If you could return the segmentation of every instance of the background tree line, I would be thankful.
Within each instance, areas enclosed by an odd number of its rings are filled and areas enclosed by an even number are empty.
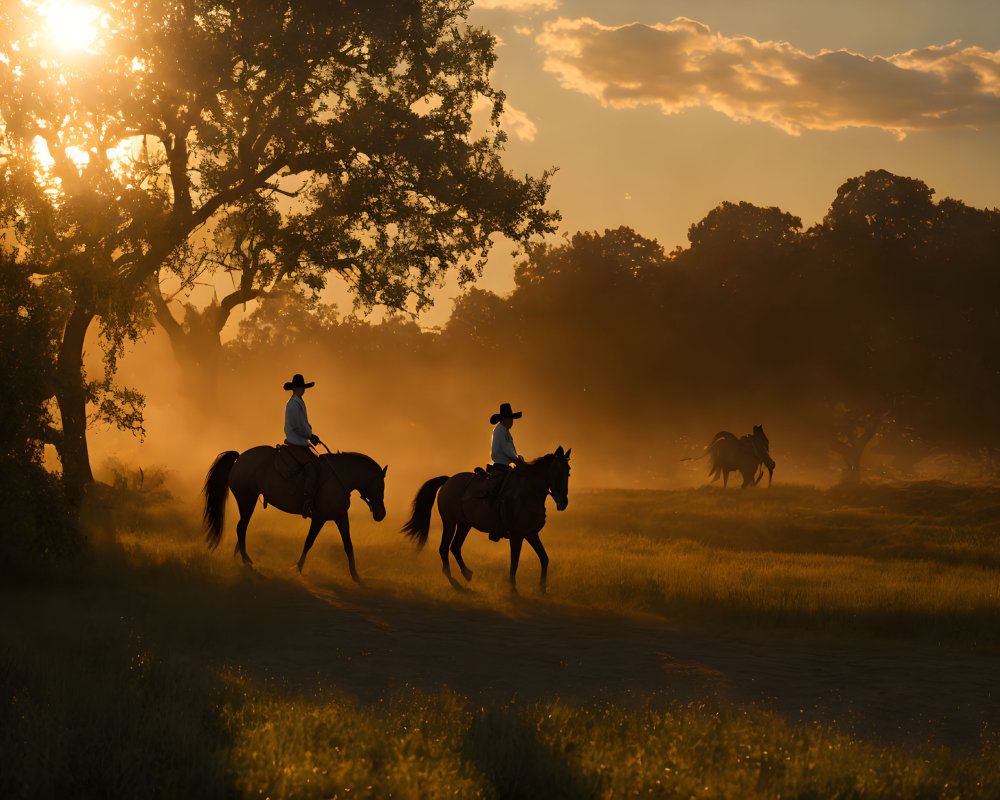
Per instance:
[[[791,213],[744,203],[723,203],[689,228],[689,246],[667,253],[659,243],[627,228],[574,235],[561,243],[534,245],[516,268],[514,291],[506,297],[474,288],[459,298],[445,327],[429,332],[400,315],[376,324],[345,317],[299,290],[281,292],[259,306],[225,347],[232,385],[249,387],[263,364],[313,364],[325,380],[326,401],[345,418],[373,416],[427,452],[446,451],[449,458],[484,458],[483,414],[501,398],[529,408],[521,433],[540,447],[586,438],[592,470],[613,482],[663,483],[683,473],[678,458],[700,448],[718,428],[748,429],[752,423],[764,422],[781,467],[795,465],[808,472],[836,465],[845,481],[862,477],[862,453],[876,440],[883,455],[880,468],[896,476],[911,476],[918,461],[929,456],[960,458],[981,475],[997,475],[1000,425],[994,406],[1000,389],[1000,211],[971,208],[949,197],[935,203],[932,190],[920,181],[874,170],[842,184],[822,221],[808,229]]]

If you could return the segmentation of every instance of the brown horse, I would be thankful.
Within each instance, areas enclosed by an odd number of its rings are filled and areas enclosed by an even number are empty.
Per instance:
[[[422,548],[429,535],[431,513],[435,497],[443,525],[442,541],[439,549],[444,573],[455,588],[462,587],[452,576],[449,561],[449,548],[467,581],[471,580],[473,572],[467,568],[461,554],[461,547],[472,527],[484,532],[496,530],[499,522],[496,498],[478,496],[485,477],[472,472],[464,472],[451,476],[441,476],[427,480],[414,499],[412,516],[402,530]],[[538,555],[541,566],[540,588],[545,592],[548,557],[538,535],[545,524],[545,501],[550,494],[560,512],[568,506],[569,450],[563,451],[561,445],[555,452],[541,457],[532,462],[514,467],[501,490],[505,513],[501,524],[510,541],[511,562],[509,578],[512,590],[516,590],[515,578],[523,542],[527,541]]]
[[[769,470],[769,486],[771,485],[775,463],[769,453],[769,441],[761,425],[753,426],[753,433],[739,438],[727,431],[721,431],[715,435],[703,454],[695,458],[683,458],[682,461],[697,460],[711,455],[710,475],[712,483],[722,475],[724,487],[728,485],[729,472],[740,471],[743,477],[742,489],[748,486],[756,486],[762,478],[764,466]]]
[[[303,506],[303,493],[296,482],[282,477],[274,465],[278,450],[269,446],[257,446],[242,453],[227,451],[220,454],[210,469],[204,486],[206,539],[211,550],[217,547],[222,535],[227,489],[233,492],[240,512],[235,553],[240,553],[245,564],[252,564],[245,546],[246,530],[259,497],[263,496],[265,507],[270,504],[287,513],[300,514]],[[341,534],[352,578],[358,581],[349,527],[348,512],[351,492],[356,490],[369,507],[376,522],[381,521],[386,515],[384,503],[384,479],[388,471],[368,456],[360,453],[343,452],[321,455],[318,467],[320,474],[309,531],[297,567],[301,573],[307,553],[327,520],[334,520]]]

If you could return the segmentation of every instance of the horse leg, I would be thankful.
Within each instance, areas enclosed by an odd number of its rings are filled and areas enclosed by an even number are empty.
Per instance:
[[[236,530],[237,534],[237,542],[234,551],[234,555],[240,554],[244,564],[249,565],[253,563],[246,551],[246,531],[251,517],[255,509],[258,497],[255,493],[252,498],[247,496],[237,497],[237,503],[240,515]]]
[[[352,579],[357,583],[361,582],[356,570],[353,546],[350,534],[348,513],[345,510],[340,516],[333,518],[342,537],[344,548],[348,561],[349,568]]]
[[[446,520],[442,516],[443,526],[443,530],[441,544],[439,548],[439,552],[442,562],[442,571],[446,576],[454,588],[459,589],[463,588],[461,584],[454,578],[451,572],[449,558],[449,548],[454,538],[457,525],[454,521]]]
[[[313,544],[315,540],[326,521],[325,519],[315,517],[311,519],[309,531],[305,541],[303,550],[297,565],[298,570],[301,574],[305,562],[306,556]]]
[[[535,551],[539,558],[541,567],[540,585],[540,589],[543,594],[546,592],[546,585],[547,569],[549,561],[547,554],[540,540],[539,533],[535,532],[525,538]]]
[[[724,488],[727,488],[728,483],[729,469],[728,471],[727,469],[722,471]]]
[[[471,581],[473,573],[466,565],[462,557],[461,548],[472,526],[467,523],[462,523],[457,525],[457,531],[451,543],[450,549],[456,560],[466,581]]]
[[[516,593],[516,573],[523,541],[522,536],[510,535],[510,541],[511,559],[509,579],[511,591]]]

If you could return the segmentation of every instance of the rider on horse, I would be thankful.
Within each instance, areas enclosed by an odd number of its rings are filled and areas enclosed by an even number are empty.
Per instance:
[[[491,416],[490,423],[494,425],[491,448],[491,462],[487,467],[488,476],[486,485],[487,493],[492,496],[498,494],[511,469],[510,464],[522,464],[525,460],[516,451],[510,431],[514,421],[522,417],[522,412],[513,412],[510,403],[502,403],[499,412]],[[501,529],[490,533],[489,538],[493,541],[498,541],[504,534]]]
[[[314,497],[318,482],[319,470],[319,458],[312,450],[310,445],[318,444],[321,440],[313,432],[309,422],[303,396],[305,390],[314,386],[314,382],[305,383],[302,374],[294,374],[292,381],[284,383],[284,390],[291,391],[292,395],[286,404],[284,428],[285,438],[285,446],[302,468],[304,475],[302,517],[310,517],[313,512]]]

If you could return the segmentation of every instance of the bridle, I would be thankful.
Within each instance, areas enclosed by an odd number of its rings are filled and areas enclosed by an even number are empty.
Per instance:
[[[374,511],[372,505],[374,501],[364,492],[359,488],[355,490],[359,493],[358,494],[368,507],[370,512],[374,515]]]

